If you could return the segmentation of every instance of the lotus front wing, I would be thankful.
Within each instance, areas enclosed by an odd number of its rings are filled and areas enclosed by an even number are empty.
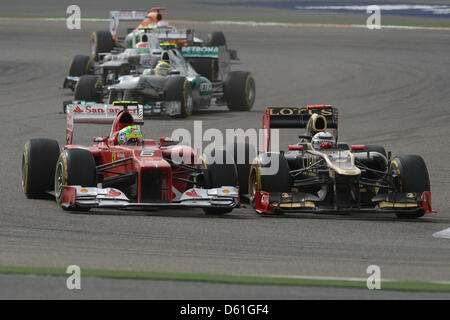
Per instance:
[[[297,192],[278,192],[270,193],[263,191],[256,191],[254,199],[254,208],[259,213],[263,213],[270,214],[294,212],[299,213],[333,213],[356,212],[372,212],[395,213],[410,213],[414,212],[435,213],[431,206],[431,191],[425,191],[422,193],[391,193],[379,194],[372,199],[373,207],[355,207],[347,208],[325,207],[321,206],[319,198],[312,194]]]

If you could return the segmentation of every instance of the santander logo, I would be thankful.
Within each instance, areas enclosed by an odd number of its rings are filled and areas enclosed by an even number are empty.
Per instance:
[[[109,193],[104,197],[113,198],[121,195],[121,192],[115,191],[114,189],[110,189]]]
[[[186,195],[193,198],[200,198],[200,195],[197,194],[195,190],[196,189],[192,189],[191,191],[186,192]]]

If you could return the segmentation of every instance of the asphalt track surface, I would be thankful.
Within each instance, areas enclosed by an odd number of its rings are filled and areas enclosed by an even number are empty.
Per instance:
[[[228,112],[225,107],[197,114],[185,120],[152,119],[145,122],[144,131],[146,137],[169,136],[175,128],[193,129],[193,120],[203,120],[203,128],[260,128],[262,112],[266,106],[303,106],[307,104],[328,103],[340,108],[340,140],[352,143],[380,144],[397,154],[419,154],[424,157],[430,173],[434,209],[440,213],[413,221],[399,220],[390,215],[371,214],[357,215],[293,215],[277,218],[258,217],[249,207],[239,209],[224,217],[207,217],[199,210],[171,210],[148,212],[93,211],[89,214],[68,214],[60,210],[53,201],[25,199],[21,189],[21,155],[26,139],[42,137],[55,138],[63,145],[65,134],[65,116],[61,113],[63,100],[71,99],[71,93],[58,88],[67,72],[73,54],[88,54],[88,37],[92,31],[108,28],[106,22],[83,22],[81,31],[66,30],[64,21],[0,20],[0,97],[2,150],[0,160],[0,265],[50,266],[63,267],[74,264],[83,268],[264,275],[293,275],[365,278],[367,265],[380,265],[383,278],[401,280],[450,281],[450,240],[431,237],[434,233],[450,226],[450,208],[448,200],[450,179],[449,151],[450,121],[449,104],[450,32],[418,30],[370,30],[346,28],[272,27],[193,25],[202,34],[219,29],[225,31],[230,47],[237,49],[241,60],[233,66],[233,70],[250,70],[254,75],[257,86],[257,101],[253,111],[246,113]],[[108,127],[83,126],[75,135],[76,142],[90,143],[92,135],[108,134]],[[281,136],[281,145],[286,146],[296,138],[297,131]],[[339,297],[339,290],[320,289],[328,297]],[[4,13],[16,12],[12,4]],[[40,291],[38,285],[33,291],[38,295]],[[42,1],[43,11],[48,2]],[[193,296],[206,297],[196,292]]]

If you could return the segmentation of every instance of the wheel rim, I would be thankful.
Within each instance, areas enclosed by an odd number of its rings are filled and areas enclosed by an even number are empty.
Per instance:
[[[25,154],[23,154],[22,159],[22,187],[24,191],[25,193],[26,191],[26,186],[27,172],[26,165]]]
[[[184,85],[185,93],[185,108],[187,115],[191,115],[193,111],[194,107],[193,108],[193,103],[192,90],[189,84],[188,80],[186,80]]]
[[[247,100],[248,106],[252,106],[254,104],[256,92],[255,87],[255,83],[253,79],[253,78],[250,77],[248,81],[247,88]]]
[[[96,55],[96,45],[95,45],[96,43],[94,38],[92,38],[90,42],[90,47],[91,55],[94,56]]]
[[[258,182],[256,178],[256,170],[254,169],[253,168],[250,175],[249,184],[249,196],[251,201],[253,201],[255,197],[255,194],[258,189]]]
[[[193,99],[191,94],[189,92],[187,96],[187,100],[186,102],[187,106],[186,106],[189,112],[189,114],[192,114],[193,110]]]
[[[56,199],[59,199],[61,196],[64,183],[65,184],[63,172],[64,172],[64,170],[62,162],[58,162],[56,169],[55,176],[55,195]]]

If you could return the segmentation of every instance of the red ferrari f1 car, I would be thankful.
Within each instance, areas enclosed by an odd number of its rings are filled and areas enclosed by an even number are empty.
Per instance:
[[[25,195],[29,198],[39,198],[49,194],[54,195],[58,204],[65,210],[86,211],[92,208],[138,209],[186,207],[202,208],[206,214],[225,214],[239,206],[239,189],[237,185],[236,168],[232,160],[220,161],[222,164],[205,161],[194,161],[197,156],[191,148],[181,145],[169,138],[162,138],[158,141],[147,139],[141,139],[137,132],[143,123],[143,111],[141,105],[123,102],[110,105],[69,105],[67,115],[67,133],[66,144],[61,151],[57,141],[49,139],[31,139],[26,143],[22,159],[22,184]],[[104,137],[94,137],[94,144],[90,146],[77,145],[72,143],[74,123],[112,123],[111,135]],[[228,157],[225,150],[216,150],[216,159]]]
[[[263,120],[263,127],[266,131],[264,149],[255,159],[249,170],[248,189],[249,196],[256,211],[261,214],[276,214],[292,212],[327,213],[366,212],[377,212],[394,213],[401,218],[417,218],[432,212],[429,175],[423,158],[418,155],[402,155],[393,157],[382,146],[366,145],[351,145],[337,140],[338,118],[338,110],[328,105],[316,105],[303,108],[267,108]],[[271,128],[303,128],[307,131],[293,144],[289,146],[287,151],[276,153],[268,152]],[[267,173],[273,163],[277,163],[277,170]]]

